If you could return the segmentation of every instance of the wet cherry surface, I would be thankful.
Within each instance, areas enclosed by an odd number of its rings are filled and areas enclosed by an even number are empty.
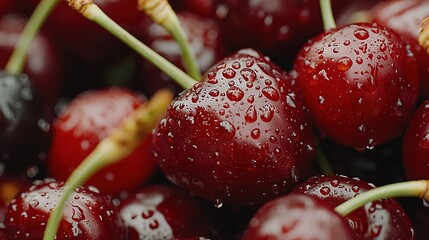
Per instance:
[[[350,225],[358,239],[413,239],[414,233],[411,222],[407,215],[400,205],[393,199],[385,199],[372,202],[346,216]],[[334,175],[336,176],[314,176],[300,184],[292,190],[292,193],[301,193],[314,196],[323,199],[327,200],[331,207],[335,207],[359,194],[374,188],[375,186],[361,180],[344,176]]]
[[[124,227],[115,207],[112,203],[110,198],[102,194],[94,187],[78,187],[72,194],[70,198],[67,202],[56,239],[88,239],[93,240],[100,239],[108,239],[115,240],[124,238]],[[8,239],[42,239],[43,234],[49,215],[62,192],[61,188],[64,183],[48,179],[35,181],[31,187],[17,196],[9,205],[5,220],[6,230]]]
[[[344,145],[361,149],[370,148],[399,136],[410,118],[415,106],[418,95],[418,82],[415,58],[398,34],[389,29],[377,24],[361,23],[363,24],[353,24],[329,31],[316,37],[303,47],[296,60],[294,67],[298,74],[297,81],[303,93],[305,102],[318,128],[329,137]]]
[[[162,170],[171,181],[200,196],[214,200],[220,205],[224,201],[245,204],[259,203],[284,193],[306,176],[315,150],[310,126],[303,109],[302,102],[289,77],[276,66],[257,52],[246,48],[221,61],[205,73],[202,82],[194,85],[191,89],[183,91],[172,103],[166,117],[159,124],[154,133],[154,146],[155,156]]]

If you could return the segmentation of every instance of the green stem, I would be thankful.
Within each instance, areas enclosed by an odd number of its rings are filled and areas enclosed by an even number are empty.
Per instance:
[[[117,24],[110,18],[96,5],[94,3],[80,0],[75,1],[71,0],[68,0],[71,6],[77,10],[85,17],[97,23],[126,44],[134,50],[169,76],[185,89],[191,88],[197,81],[170,62],[148,47]]]
[[[199,81],[201,78],[201,74],[197,62],[193,53],[192,53],[188,39],[176,14],[167,0],[138,0],[138,6],[139,10],[142,10],[153,19],[153,21],[165,28],[174,38],[178,44],[181,50],[182,54],[182,58],[188,73],[190,76]]]
[[[160,90],[154,94],[148,103],[135,110],[132,115],[125,119],[121,126],[115,130],[105,139],[100,142],[91,154],[86,157],[81,163],[72,173],[66,182],[63,187],[63,191],[50,215],[50,217],[46,226],[43,240],[53,240],[56,234],[63,215],[63,209],[71,193],[78,187],[82,185],[95,173],[101,169],[121,160],[132,152],[151,131],[164,115],[173,98],[173,94],[169,91],[165,90]]]
[[[332,10],[331,1],[329,0],[320,0],[320,3],[322,18],[325,32],[331,29],[336,28],[336,24],[334,18]]]
[[[331,165],[329,160],[322,149],[321,148],[320,144],[317,144],[316,147],[316,157],[320,169],[324,175],[334,175],[335,173]]]
[[[398,183],[391,184],[369,190],[369,191],[362,193],[341,204],[334,209],[339,215],[345,216],[357,209],[365,205],[370,202],[377,200],[386,198],[407,197],[419,197],[429,201],[429,181],[425,180],[420,180],[418,181],[410,181]]]
[[[59,1],[57,0],[42,0],[37,6],[27,23],[24,29],[10,58],[5,67],[5,71],[13,75],[17,75],[21,73],[23,69],[25,62],[26,58],[26,54],[30,44],[51,12],[55,7]]]

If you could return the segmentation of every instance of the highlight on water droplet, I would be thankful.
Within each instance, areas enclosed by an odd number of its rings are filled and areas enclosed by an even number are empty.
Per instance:
[[[337,60],[337,69],[341,71],[345,71],[351,68],[351,67],[353,63],[353,62],[349,57],[345,56],[340,58]]]
[[[369,37],[369,33],[366,29],[362,28],[359,28],[354,31],[354,35],[357,39],[362,40],[364,40],[368,38]]]
[[[244,96],[244,93],[240,88],[233,86],[226,91],[226,96],[227,96],[229,100],[237,102],[241,100]]]

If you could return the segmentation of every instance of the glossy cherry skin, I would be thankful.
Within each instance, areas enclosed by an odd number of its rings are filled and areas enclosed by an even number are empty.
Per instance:
[[[294,67],[298,74],[297,81],[303,93],[305,102],[318,128],[329,137],[344,145],[360,149],[371,148],[399,136],[410,118],[415,106],[418,96],[418,82],[415,57],[409,50],[409,46],[402,41],[400,35],[389,29],[377,24],[362,23],[344,26],[324,33],[311,40],[301,50],[296,60]]]
[[[77,96],[55,120],[53,124],[53,137],[51,147],[48,158],[48,166],[53,177],[62,180],[66,180],[74,169],[90,154],[101,140],[108,136],[111,131],[120,125],[125,118],[135,109],[146,102],[145,98],[141,94],[125,89],[112,87],[98,90],[88,91]],[[118,194],[119,192],[129,190],[144,182],[149,180],[156,168],[156,164],[154,160],[150,149],[151,143],[151,139],[149,136],[133,153],[119,162],[100,170],[86,182],[95,186],[103,192],[107,193]]]
[[[356,239],[353,234],[351,229],[346,220],[335,212],[333,208],[323,200],[310,196],[302,194],[290,194],[272,200],[262,206],[250,221],[249,225],[241,239],[246,240],[284,239],[300,239],[304,240],[317,239],[323,240],[326,239]]]
[[[119,213],[128,231],[128,240],[190,238],[196,236],[203,236],[212,239],[226,239],[230,237],[224,231],[226,221],[220,217],[221,215],[216,213],[213,205],[209,206],[199,199],[174,186],[164,185],[149,185],[130,193],[119,205]]]
[[[420,104],[417,110],[414,114],[412,119],[407,127],[403,138],[402,145],[402,157],[405,174],[408,179],[413,180],[427,179],[429,175],[429,158],[428,160],[429,152],[429,99]]]
[[[429,73],[429,56],[423,48],[419,44],[417,40],[420,30],[420,25],[423,19],[426,17],[429,10],[429,2],[424,0],[410,0],[406,1],[402,0],[396,0],[392,1],[383,1],[379,3],[372,8],[373,21],[391,28],[400,34],[402,38],[410,44],[411,48],[417,59],[419,76],[420,92],[423,98],[429,97],[429,83],[428,79]]]
[[[226,50],[223,41],[219,24],[213,20],[206,17],[202,17],[190,12],[177,12],[178,17],[185,32],[189,40],[190,47],[194,54],[200,71],[204,72],[226,55]],[[160,54],[175,65],[185,71],[184,64],[182,60],[181,51],[175,40],[160,25],[155,23],[151,19],[146,18],[142,25],[141,37],[144,43],[152,49]],[[148,61],[140,58],[139,63],[139,70],[142,77],[144,77],[145,81],[141,81],[141,78],[137,79],[139,84],[143,92],[150,96],[158,89],[167,87],[171,89],[177,94],[183,90],[180,86],[176,84],[173,80]]]
[[[358,239],[414,239],[414,231],[410,220],[405,212],[395,199],[384,199],[372,202],[346,216],[350,225]],[[314,176],[302,183],[292,190],[292,193],[301,193],[317,197],[318,198],[327,200],[331,207],[335,207],[359,194],[375,188],[375,186],[359,179],[336,175],[334,176],[322,176]]]
[[[74,191],[69,199],[66,203],[62,219],[55,239],[108,239],[115,240],[124,238],[125,230],[116,208],[112,203],[110,198],[106,195],[101,194],[95,187],[79,187]],[[59,197],[62,192],[61,188],[64,183],[49,179],[45,179],[34,182],[32,186],[15,198],[8,207],[8,211],[6,215],[5,223],[8,239],[42,239],[48,218]]]
[[[261,54],[251,49],[243,49],[219,62],[204,74],[202,82],[194,85],[191,89],[183,91],[172,103],[165,118],[156,127],[154,135],[154,152],[161,169],[169,180],[197,195],[214,200],[218,203],[227,202],[245,204],[257,204],[284,193],[289,190],[306,175],[314,155],[314,146],[310,124],[304,112],[301,98],[289,76]]]
[[[63,81],[63,66],[61,57],[51,37],[43,32],[39,32],[30,45],[27,55],[27,59],[24,67],[23,72],[28,75],[31,81],[47,109],[52,110],[54,103],[61,94],[61,90]],[[0,41],[0,67],[4,68],[12,53],[17,43],[19,37],[27,21],[27,18],[14,14],[9,14],[0,18],[0,37],[3,41]]]

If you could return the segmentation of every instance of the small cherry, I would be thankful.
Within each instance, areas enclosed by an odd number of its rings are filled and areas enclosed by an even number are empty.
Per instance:
[[[100,193],[95,187],[79,187],[73,192],[72,196],[67,202],[56,239],[93,239],[91,240],[101,239],[105,240],[109,239],[113,240],[124,239],[125,229],[116,208],[109,197]],[[35,182],[28,188],[11,201],[6,214],[5,221],[7,239],[42,239],[44,231],[49,215],[62,192],[63,182],[56,181],[52,179],[43,179]]]
[[[301,50],[296,59],[294,67],[298,74],[297,82],[303,93],[305,102],[318,128],[329,137],[344,145],[360,149],[370,148],[398,137],[402,132],[411,117],[418,97],[418,82],[415,58],[408,46],[397,33],[390,29],[375,23],[357,23],[330,30],[310,40]],[[328,24],[328,28],[333,24]]]
[[[353,231],[358,239],[413,239],[414,233],[411,222],[407,215],[395,199],[384,199],[372,202],[346,216],[347,219]],[[330,176],[322,176],[314,176],[299,185],[292,190],[292,193],[300,193],[314,196],[318,198],[327,200],[331,207],[335,207],[359,194],[375,188],[375,186],[359,179],[336,175]]]
[[[250,221],[249,225],[241,239],[244,240],[284,239],[300,239],[304,240],[317,239],[323,240],[334,239],[356,239],[346,219],[337,214],[331,206],[325,200],[307,195],[295,193],[279,197],[264,204],[258,211]]]

